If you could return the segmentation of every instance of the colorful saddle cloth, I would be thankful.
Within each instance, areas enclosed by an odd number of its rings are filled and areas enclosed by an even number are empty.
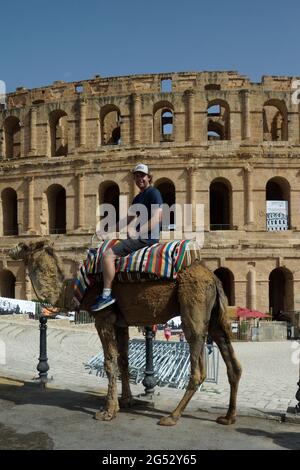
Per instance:
[[[180,269],[191,264],[196,259],[200,259],[200,249],[196,242],[188,240],[176,240],[171,242],[159,243],[143,248],[128,255],[116,259],[116,279],[121,282],[135,281],[145,279],[157,279],[162,278],[175,279]],[[74,298],[76,305],[80,304],[87,289],[93,285],[96,277],[101,278],[102,268],[102,256],[104,252],[119,243],[119,240],[106,240],[96,249],[88,249],[87,258],[80,267],[77,277],[74,284]]]

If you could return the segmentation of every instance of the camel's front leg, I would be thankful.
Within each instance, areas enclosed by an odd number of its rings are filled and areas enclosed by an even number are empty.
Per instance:
[[[120,401],[120,406],[125,409],[134,405],[135,401],[132,396],[130,386],[130,380],[128,359],[129,339],[129,331],[128,327],[116,327],[116,333],[118,352],[118,363],[121,376],[122,388],[122,393]]]
[[[95,419],[109,421],[116,417],[117,413],[119,409],[117,387],[118,366],[117,363],[118,357],[117,344],[114,325],[102,322],[99,314],[99,320],[97,320],[97,314],[95,320],[95,325],[103,347],[104,355],[104,365],[108,380],[108,390],[106,400],[105,411],[97,411],[95,415]]]

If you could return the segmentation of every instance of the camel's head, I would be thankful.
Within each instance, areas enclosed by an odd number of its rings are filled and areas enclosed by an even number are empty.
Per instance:
[[[53,251],[52,246],[54,245],[45,240],[39,240],[41,241],[27,243],[29,244],[21,242],[16,246],[8,251],[8,254],[12,259],[17,260],[22,260],[26,261],[28,258],[30,256],[36,252],[41,250],[44,249],[48,251]]]

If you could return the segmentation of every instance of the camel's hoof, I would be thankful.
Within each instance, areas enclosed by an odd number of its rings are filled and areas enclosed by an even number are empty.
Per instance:
[[[134,398],[130,397],[131,398],[120,398],[119,401],[120,406],[122,409],[126,409],[134,407],[138,402]]]
[[[170,416],[163,417],[159,420],[158,424],[164,426],[173,426],[177,424],[178,418],[175,418],[171,416],[173,415],[168,415]]]
[[[110,421],[115,418],[117,413],[112,413],[106,410],[104,411],[97,411],[94,416],[94,419],[104,421]]]
[[[216,421],[218,424],[227,425],[234,424],[236,420],[236,418],[235,417],[219,416]]]

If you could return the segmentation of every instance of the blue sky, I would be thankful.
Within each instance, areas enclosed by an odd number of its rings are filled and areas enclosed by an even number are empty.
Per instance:
[[[5,80],[8,92],[19,86],[31,88],[50,84],[55,80],[75,81],[90,78],[97,74],[105,77],[122,75],[179,71],[234,70],[249,76],[252,81],[260,81],[262,75],[300,75],[300,63],[299,58],[300,40],[299,29],[300,3],[295,0],[280,2],[276,0],[252,0],[248,2],[241,0],[215,0],[210,2],[198,0],[97,0],[53,0],[49,2],[42,0],[15,0],[1,4],[1,25],[0,29],[1,65],[0,80]]]

